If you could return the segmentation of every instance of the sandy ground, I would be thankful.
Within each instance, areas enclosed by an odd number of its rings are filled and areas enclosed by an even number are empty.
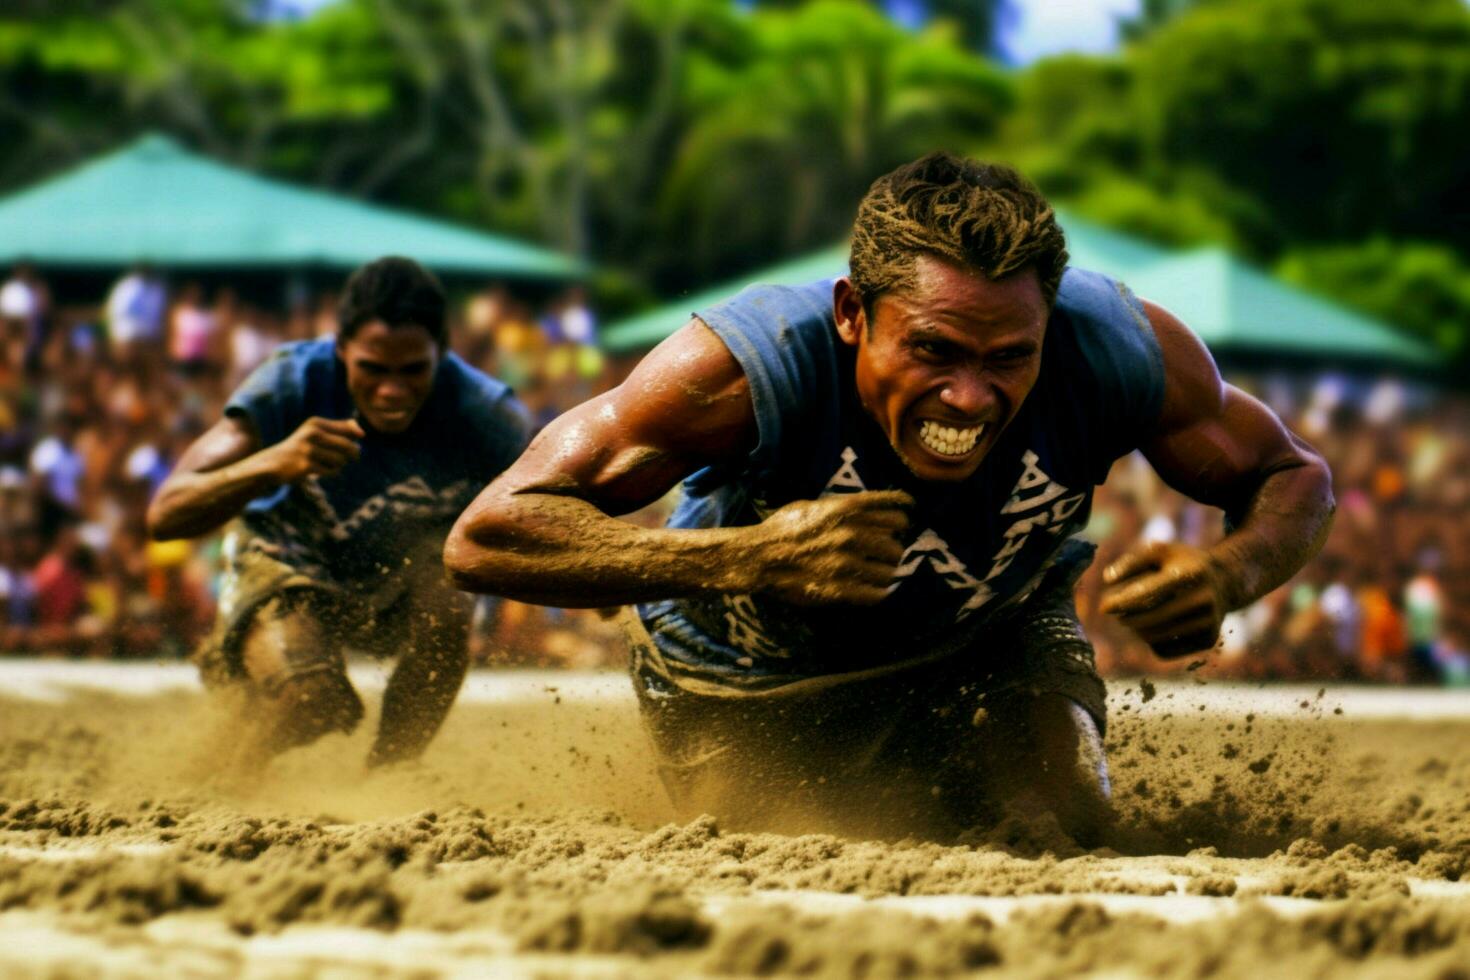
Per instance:
[[[711,820],[673,823],[625,682],[613,675],[475,674],[442,735],[421,764],[391,772],[364,772],[368,729],[284,756],[256,785],[228,782],[211,762],[229,736],[183,667],[0,662],[0,974],[7,976],[761,976],[1066,975],[1088,971],[1111,976],[1338,976],[1470,978],[1470,778],[1470,696],[1433,692],[1240,688],[1206,682],[1208,670],[1174,685],[1118,684],[1112,692],[1109,740],[1119,823],[1106,848],[1085,853],[1045,823],[1014,821],[956,844],[725,832]],[[382,684],[371,668],[356,675],[367,692]]]

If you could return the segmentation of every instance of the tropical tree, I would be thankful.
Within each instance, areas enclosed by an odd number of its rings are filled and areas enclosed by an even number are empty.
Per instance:
[[[1362,244],[1295,249],[1284,256],[1276,270],[1283,278],[1357,307],[1410,329],[1449,357],[1464,360],[1470,353],[1465,324],[1470,323],[1470,264],[1452,249],[1437,243],[1392,241],[1381,237]]]
[[[999,69],[969,52],[954,32],[941,26],[913,36],[863,4],[824,0],[789,11],[775,11],[749,23],[748,47],[738,59],[693,52],[684,97],[689,124],[679,139],[658,204],[657,240],[691,259],[699,279],[833,241],[848,229],[856,203],[875,176],[935,148],[971,149],[992,136],[1012,101],[1011,83]]]
[[[1359,240],[1376,234],[1451,239],[1470,247],[1470,225],[1446,228],[1445,215],[1470,213],[1470,156],[1456,150],[1470,124],[1470,9],[1460,0],[1239,0],[1202,5],[1155,31],[1133,53],[1137,115],[1148,173],[1205,168],[1262,203],[1280,228],[1282,240]]]

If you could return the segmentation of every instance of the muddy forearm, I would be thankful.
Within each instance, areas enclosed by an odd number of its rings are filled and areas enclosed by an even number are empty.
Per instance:
[[[445,564],[451,580],[461,590],[506,596],[519,601],[571,608],[599,607],[708,594],[749,591],[754,532],[751,527],[698,530],[646,529],[612,518],[588,502],[569,496],[535,492],[502,494],[493,501],[493,518],[482,512],[460,519],[445,545]]]
[[[1321,462],[1312,462],[1271,473],[1261,484],[1238,518],[1232,515],[1233,531],[1210,552],[1218,570],[1225,576],[1225,592],[1228,609],[1242,608],[1286,582],[1319,551],[1330,529],[1335,506],[1331,490],[1331,475]]]
[[[239,513],[251,500],[272,492],[281,485],[281,478],[260,452],[210,472],[177,472],[168,478],[149,508],[147,518],[150,535],[157,541],[199,536],[211,532]]]

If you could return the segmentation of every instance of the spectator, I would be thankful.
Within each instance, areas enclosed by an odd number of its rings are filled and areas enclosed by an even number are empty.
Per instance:
[[[281,334],[270,332],[256,311],[247,308],[232,316],[221,313],[221,321],[229,338],[229,361],[228,378],[225,387],[232,390],[256,367],[264,361],[269,354],[282,340]],[[228,310],[235,312],[232,305]]]
[[[94,562],[90,553],[81,544],[76,526],[69,524],[61,529],[51,548],[36,567],[33,583],[35,592],[36,621],[39,625],[59,628],[74,625],[85,610],[88,573],[93,569]]]
[[[134,359],[162,343],[167,299],[165,287],[148,264],[139,264],[115,284],[107,298],[106,310],[109,333],[115,354],[124,362]]]
[[[1341,580],[1335,580],[1322,590],[1319,603],[1332,639],[1334,652],[1345,664],[1351,664],[1357,654],[1362,627],[1362,613],[1357,596],[1349,585]]]
[[[44,284],[28,263],[19,263],[14,268],[10,277],[0,287],[0,349],[0,362],[10,371],[17,371],[27,364],[38,351],[43,340],[44,321],[48,311],[49,295]]]
[[[1426,682],[1438,681],[1440,670],[1435,654],[1442,641],[1444,596],[1440,583],[1430,567],[1438,562],[1431,560],[1424,562],[1420,570],[1406,583],[1403,598],[1410,663],[1415,679]]]
[[[554,331],[550,331],[552,342],[564,342],[579,346],[596,348],[598,341],[595,318],[587,305],[585,291],[580,287],[572,287],[560,301],[552,317],[555,326]]]
[[[1377,582],[1369,582],[1359,590],[1358,597],[1363,612],[1360,645],[1360,654],[1364,675],[1370,678],[1401,682],[1407,681],[1409,675],[1404,660],[1407,649],[1407,639],[1402,615],[1391,599],[1389,589]]]
[[[1458,687],[1470,687],[1470,644],[1467,644],[1465,635],[1449,631],[1435,648],[1435,659],[1438,670],[1445,686]]]
[[[27,326],[40,318],[43,312],[42,291],[29,264],[21,263],[14,267],[10,276],[0,288],[0,317],[9,323]]]
[[[15,632],[33,624],[35,616],[34,553],[37,536],[37,519],[29,498],[26,476],[14,466],[0,467],[0,649],[12,649]]]
[[[81,512],[81,481],[86,472],[83,460],[74,445],[75,427],[71,418],[63,415],[53,425],[52,432],[41,440],[30,453],[29,464],[31,472],[43,481],[49,501],[73,515]]]
[[[175,367],[183,372],[194,374],[209,370],[214,362],[218,324],[215,311],[205,307],[203,289],[197,282],[190,282],[182,288],[170,316],[169,331],[169,353]]]

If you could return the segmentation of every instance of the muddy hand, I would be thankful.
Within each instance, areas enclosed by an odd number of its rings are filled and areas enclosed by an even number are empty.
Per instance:
[[[276,474],[283,483],[294,483],[311,476],[333,476],[360,455],[359,441],[366,435],[360,424],[352,419],[333,419],[313,417],[303,422],[291,435],[268,451]]]
[[[817,500],[792,502],[773,513],[752,531],[757,532],[752,589],[797,604],[873,604],[883,600],[904,550],[901,538],[907,528],[914,499],[901,491],[873,491],[829,496]]]
[[[1099,611],[1115,616],[1150,645],[1159,657],[1172,658],[1210,648],[1216,643],[1226,608],[1221,577],[1207,551],[1183,544],[1156,542],[1127,553],[1104,570],[1104,586]]]

